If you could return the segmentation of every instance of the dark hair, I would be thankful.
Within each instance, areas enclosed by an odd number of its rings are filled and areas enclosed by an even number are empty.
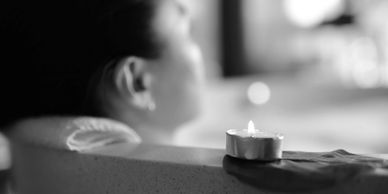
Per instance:
[[[159,0],[33,0],[22,0],[13,2],[2,3],[0,13],[0,47],[4,48],[0,56],[1,65],[0,84],[1,92],[0,96],[1,110],[0,127],[22,118],[49,115],[82,115],[99,116],[98,107],[95,102],[93,81],[110,61],[125,56],[132,55],[151,58],[158,55],[160,44],[153,34],[151,23]]]

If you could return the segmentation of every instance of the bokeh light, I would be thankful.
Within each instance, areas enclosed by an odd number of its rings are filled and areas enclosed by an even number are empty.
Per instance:
[[[271,96],[271,92],[269,86],[266,84],[262,82],[254,82],[248,87],[247,94],[248,100],[252,103],[256,105],[261,105],[265,104],[269,101]]]
[[[286,16],[294,23],[299,26],[304,27],[312,27],[319,24],[327,19],[333,18],[339,15],[343,9],[343,4],[342,0],[284,0],[284,8]]]

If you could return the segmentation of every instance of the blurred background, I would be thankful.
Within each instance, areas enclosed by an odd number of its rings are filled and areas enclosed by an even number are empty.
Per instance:
[[[240,129],[245,128],[249,120],[253,120],[257,128],[266,131],[275,131],[285,134],[284,150],[319,151],[327,151],[339,148],[358,153],[388,153],[388,87],[388,13],[388,1],[383,0],[218,0],[184,0],[193,14],[193,35],[202,47],[206,63],[207,80],[203,115],[196,121],[182,128],[176,135],[177,144],[184,146],[223,148],[225,144],[225,130],[233,128]]]

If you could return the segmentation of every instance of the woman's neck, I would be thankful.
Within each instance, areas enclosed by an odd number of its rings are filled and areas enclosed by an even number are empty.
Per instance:
[[[152,125],[150,121],[145,121],[144,118],[139,118],[139,115],[133,114],[131,114],[127,112],[120,112],[122,113],[114,114],[110,114],[109,117],[117,120],[127,125],[137,132],[137,133],[141,138],[143,143],[162,144],[167,145],[171,145],[175,142],[173,142],[175,132],[174,128],[164,128],[161,126]]]
[[[151,120],[148,116],[141,112],[135,110],[131,110],[127,108],[124,108],[123,104],[120,100],[122,99],[114,99],[110,101],[112,103],[105,103],[104,114],[108,117],[114,119],[123,123],[127,125],[133,129],[141,138],[144,143],[171,145],[174,144],[174,137],[177,126],[167,126],[160,124],[155,124],[155,122]]]
[[[136,129],[135,130],[142,139],[142,142],[146,143],[159,144],[168,145],[172,145],[173,143],[174,132],[172,131],[167,132],[167,130],[159,129],[148,127],[139,127]]]

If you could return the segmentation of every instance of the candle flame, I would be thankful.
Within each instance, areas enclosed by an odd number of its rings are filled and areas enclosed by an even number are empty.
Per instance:
[[[255,128],[254,124],[252,120],[250,120],[248,124],[248,133],[251,134],[255,133]]]

